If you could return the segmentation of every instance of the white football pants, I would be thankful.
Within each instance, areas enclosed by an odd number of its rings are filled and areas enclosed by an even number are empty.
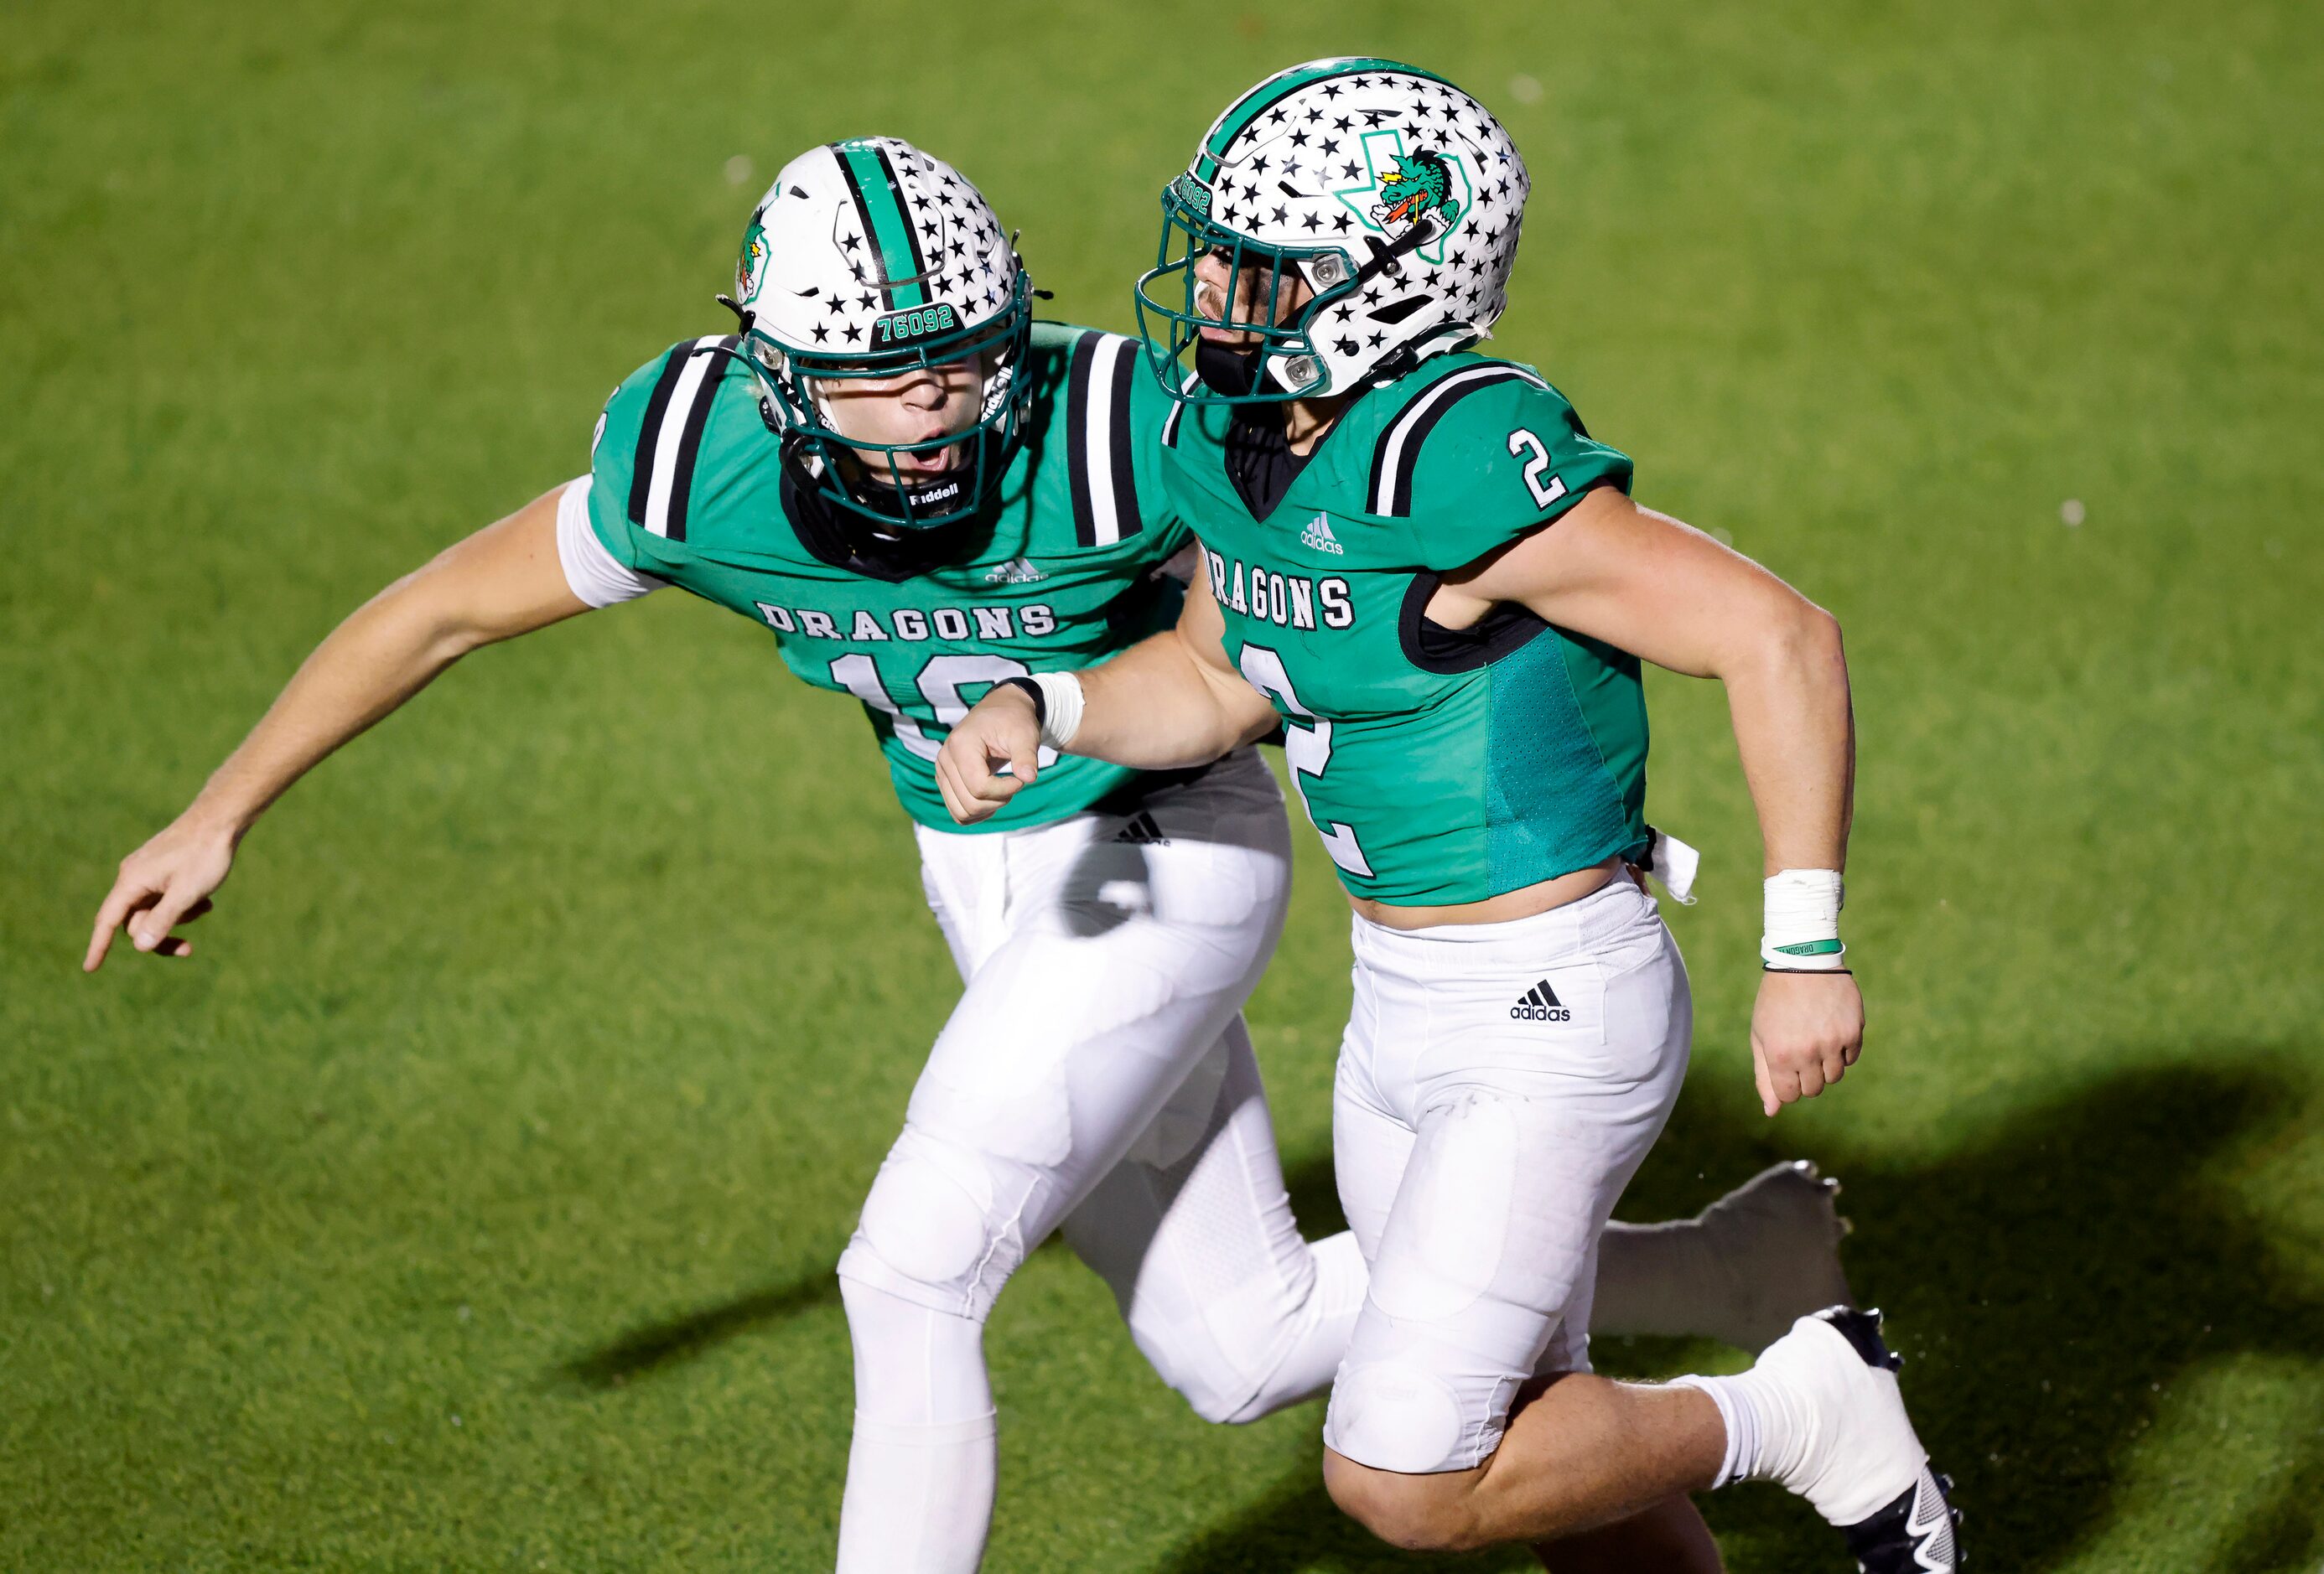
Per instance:
[[[1251,1420],[1328,1385],[1363,1298],[1363,1262],[1347,1234],[1312,1246],[1300,1237],[1286,1196],[1263,1091],[1240,1012],[1278,936],[1288,893],[1288,832],[1278,788],[1254,752],[1245,749],[1191,781],[1148,791],[1137,802],[1028,830],[973,835],[919,830],[926,890],[967,986],[912,1093],[903,1133],[882,1167],[839,1266],[856,1355],[857,1422],[841,1523],[842,1574],[975,1569],[991,1513],[994,1419],[981,1354],[981,1326],[1007,1277],[1053,1229],[1109,1281],[1140,1351],[1206,1418]]]
[[[1343,1209],[1371,1269],[1368,1298],[1332,1393],[1324,1439],[1340,1454],[1374,1468],[1421,1474],[1473,1468],[1498,1448],[1515,1392],[1537,1371],[1588,1369],[1587,1337],[1597,1253],[1613,1206],[1668,1118],[1687,1065],[1692,1020],[1684,965],[1651,897],[1620,874],[1599,891],[1558,909],[1514,922],[1400,931],[1354,919],[1354,999],[1334,1084],[1334,1164]]]

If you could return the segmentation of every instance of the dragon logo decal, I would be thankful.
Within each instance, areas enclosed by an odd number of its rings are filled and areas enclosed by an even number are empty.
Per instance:
[[[1402,128],[1386,127],[1363,132],[1360,140],[1361,165],[1351,161],[1342,171],[1352,182],[1331,191],[1369,231],[1395,239],[1408,234],[1415,225],[1427,219],[1434,231],[1418,248],[1418,256],[1430,264],[1443,263],[1451,237],[1463,226],[1474,202],[1471,177],[1461,155],[1429,147],[1408,147]]]
[[[754,212],[742,245],[735,271],[735,298],[738,303],[746,306],[752,302],[761,289],[770,253],[763,220],[765,211],[762,207]]]
[[[1409,224],[1432,209],[1444,209],[1452,206],[1451,172],[1443,158],[1434,151],[1425,149],[1394,158],[1394,167],[1379,175],[1380,190],[1386,200],[1371,210],[1370,216],[1383,231],[1393,233],[1391,227]]]

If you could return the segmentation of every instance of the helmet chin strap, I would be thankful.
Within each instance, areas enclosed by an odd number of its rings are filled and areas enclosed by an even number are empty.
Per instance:
[[[1200,337],[1195,347],[1195,368],[1204,385],[1229,398],[1246,398],[1257,391],[1261,349],[1256,345],[1244,350],[1207,337]]]
[[[725,293],[719,293],[715,298],[717,303],[733,313],[738,319],[738,335],[748,336],[755,323],[757,313],[742,306]]]

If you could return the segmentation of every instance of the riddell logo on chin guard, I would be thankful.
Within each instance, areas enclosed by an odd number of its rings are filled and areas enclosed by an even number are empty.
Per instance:
[[[1563,1006],[1546,980],[1542,980],[1525,993],[1508,1013],[1513,1019],[1554,1022],[1570,1022],[1571,1009]]]

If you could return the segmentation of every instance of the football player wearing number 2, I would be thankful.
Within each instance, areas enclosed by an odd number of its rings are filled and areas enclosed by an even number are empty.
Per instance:
[[[1159,569],[1190,542],[1161,483],[1159,437],[1171,404],[1122,337],[1032,321],[1030,284],[997,216],[957,170],[903,143],[878,137],[817,147],[788,164],[752,215],[735,275],[740,332],[682,342],[622,383],[599,425],[590,469],[390,587],[331,635],[180,819],[129,858],[97,916],[88,967],[124,924],[141,952],[183,954],[174,925],[202,912],[257,815],[337,745],[396,708],[466,650],[675,584],[766,628],[796,677],[860,700],[918,835],[926,892],[968,987],[933,1052],[839,1270],[856,1359],[857,1414],[839,1541],[846,1570],[965,1570],[977,1565],[992,1503],[995,1413],[980,1348],[984,1316],[1025,1253],[1055,1229],[1111,1285],[1139,1348],[1205,1417],[1250,1421],[1325,1387],[1361,1306],[1365,1266],[1350,1236],[1306,1243],[1292,1219],[1240,1007],[1276,940],[1287,891],[1288,828],[1273,779],[1247,750],[1175,773],[1055,759],[1038,787],[972,835],[953,826],[934,782],[937,739],[998,678],[1086,666],[1171,623],[1183,590]],[[1613,1323],[1762,1345],[1807,1284],[1839,1284],[1830,1194],[1806,1172],[1773,1170],[1697,1221],[1626,1232],[1602,1270]]]
[[[1043,674],[1000,685],[954,729],[939,755],[938,783],[965,824],[1037,787],[1044,747],[1146,769],[1185,768],[1283,726],[1292,777],[1354,905],[1355,992],[1334,1091],[1336,1177],[1371,1277],[1326,1416],[1326,1484],[1339,1505],[1385,1538],[1415,1548],[1529,1542],[1553,1569],[1716,1569],[1718,1557],[1684,1494],[1741,1478],[1772,1478],[1809,1499],[1875,1574],[1956,1567],[1955,1517],[1909,1422],[1875,1315],[1837,1308],[1802,1318],[1744,1375],[1633,1386],[1590,1376],[1584,1339],[1592,1256],[1617,1198],[1666,1120],[1688,1058],[1692,1016],[1683,964],[1634,866],[1655,861],[1643,811],[1646,732],[1639,661],[1722,680],[1764,834],[1767,919],[1752,1047],[1766,1113],[1840,1081],[1858,1053],[1864,1016],[1836,927],[1854,771],[1849,688],[1836,621],[1755,564],[1629,499],[1630,460],[1589,436],[1568,401],[1530,368],[1471,352],[1502,311],[1529,181],[1515,146],[1482,105],[1438,77],[1388,60],[1337,59],[1280,72],[1231,104],[1165,193],[1162,254],[1137,295],[1157,379],[1180,401],[1164,433],[1168,494],[1202,538],[1204,563],[1175,629],[1085,674]]]

